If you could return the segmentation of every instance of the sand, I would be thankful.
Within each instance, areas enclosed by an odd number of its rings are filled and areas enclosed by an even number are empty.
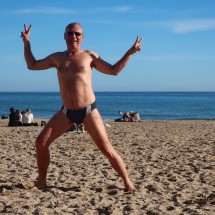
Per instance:
[[[125,193],[122,181],[112,168],[109,163],[98,150],[92,141],[88,133],[66,133],[54,142],[51,146],[51,162],[48,172],[48,187],[45,192],[32,187],[37,177],[37,171],[35,147],[34,141],[42,127],[7,127],[8,120],[0,120],[0,214],[92,214],[110,214],[119,215],[123,214],[172,215],[176,214],[215,215],[215,121],[147,121],[132,123],[121,123],[105,121],[107,132],[112,143],[126,163],[129,174],[137,189],[135,194]]]

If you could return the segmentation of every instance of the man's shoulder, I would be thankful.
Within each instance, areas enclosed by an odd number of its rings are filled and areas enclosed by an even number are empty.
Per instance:
[[[53,53],[49,56],[59,56],[64,55],[66,51],[59,51],[57,52]]]
[[[49,55],[48,58],[53,62],[58,62],[59,60],[63,60],[61,59],[65,57],[65,51],[58,51],[60,52],[56,52]]]
[[[95,52],[91,50],[85,50],[85,54],[86,53],[89,55],[96,57],[100,56]]]

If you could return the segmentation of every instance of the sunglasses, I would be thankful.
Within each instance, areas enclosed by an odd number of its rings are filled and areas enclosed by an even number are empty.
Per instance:
[[[65,33],[69,36],[70,36],[74,34],[76,35],[74,36],[81,36],[82,34],[83,33],[73,31],[69,31]]]

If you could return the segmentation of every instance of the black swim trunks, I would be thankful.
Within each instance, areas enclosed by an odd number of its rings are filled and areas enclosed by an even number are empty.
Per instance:
[[[90,105],[89,105],[82,109],[76,110],[72,110],[65,108],[67,107],[62,106],[62,109],[61,107],[62,112],[66,115],[68,119],[77,124],[79,124],[83,123],[83,121],[86,115],[95,109],[96,109],[96,100],[95,102]]]

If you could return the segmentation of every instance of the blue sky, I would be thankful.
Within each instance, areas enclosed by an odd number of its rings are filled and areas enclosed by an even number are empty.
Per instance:
[[[65,27],[69,22],[80,21],[83,27],[85,38],[81,48],[92,50],[98,53],[103,59],[112,64],[119,60],[133,44],[137,35],[143,37],[142,51],[133,56],[126,68],[117,76],[109,76],[93,70],[93,90],[98,91],[215,91],[215,0],[125,0],[121,1],[117,0],[101,1],[102,0],[80,1],[66,0],[60,1],[54,0],[20,1],[1,1],[0,14],[0,59],[1,67],[0,92],[15,91],[59,91],[58,83],[55,69],[40,71],[29,71],[26,67],[23,54],[23,43],[20,35],[24,24],[32,24],[31,37],[31,43],[32,51],[36,59],[43,58],[54,52],[66,50],[66,46],[63,37]]]

